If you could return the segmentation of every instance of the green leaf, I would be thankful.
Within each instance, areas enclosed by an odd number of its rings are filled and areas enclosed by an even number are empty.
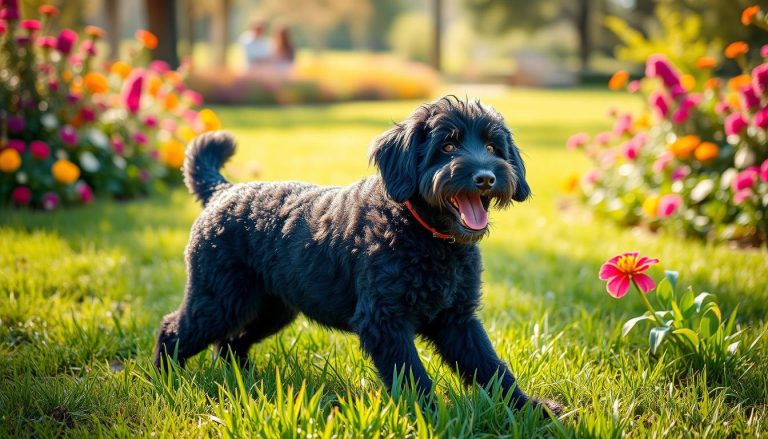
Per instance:
[[[641,321],[648,320],[654,320],[653,316],[645,315],[640,316],[636,317],[629,320],[623,325],[622,330],[622,337],[626,337],[627,335],[632,329],[635,325]]]
[[[673,293],[676,288],[677,283],[679,275],[680,274],[676,271],[664,270],[665,277],[669,282],[671,285],[673,291]]]
[[[688,340],[693,346],[695,351],[699,352],[698,351],[700,340],[698,335],[692,330],[688,328],[681,328],[673,331],[674,334],[679,335],[684,338]]]
[[[665,306],[669,306],[674,294],[672,285],[667,277],[665,277],[657,284],[656,291],[657,297],[660,303]]]
[[[683,315],[687,315],[692,308],[694,304],[694,297],[693,293],[692,288],[689,287],[686,291],[681,298],[679,304],[681,312],[682,310]]]
[[[699,330],[701,334],[704,338],[708,338],[714,335],[717,331],[720,325],[720,317],[711,310],[708,310],[701,319],[700,324]]]
[[[683,319],[683,315],[676,301],[672,299],[671,306],[673,311],[674,317],[676,321],[682,321]]]
[[[704,304],[709,303],[715,302],[715,296],[707,292],[703,292],[694,298],[694,303],[696,307],[697,314],[702,312],[702,308]]]
[[[649,341],[651,354],[655,356],[658,349],[665,338],[666,335],[670,332],[671,328],[667,326],[659,327],[652,328],[649,334]]]
[[[724,335],[729,336],[733,331],[733,330],[738,309],[738,305],[736,305],[736,306],[732,312],[727,322],[725,327],[725,331]]]

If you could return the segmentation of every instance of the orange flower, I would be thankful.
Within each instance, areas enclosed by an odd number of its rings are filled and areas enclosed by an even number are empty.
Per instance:
[[[732,59],[745,55],[749,50],[748,44],[742,41],[737,41],[728,45],[724,50],[724,54],[727,58]]]
[[[747,85],[751,84],[752,80],[750,76],[746,74],[742,74],[729,79],[727,84],[729,90],[733,92],[737,92],[743,87]]]
[[[580,179],[577,174],[570,174],[562,183],[561,187],[563,191],[567,193],[571,193],[575,191],[579,185]]]
[[[96,94],[103,93],[109,90],[109,85],[108,81],[106,77],[100,73],[93,71],[85,74],[84,80],[85,88],[89,90],[91,93]]]
[[[714,90],[718,89],[722,86],[722,82],[720,78],[708,78],[704,85],[704,88],[710,90],[708,89]]]
[[[179,103],[179,99],[177,95],[173,93],[167,93],[164,99],[164,106],[168,111],[173,110],[177,107]]]
[[[123,79],[127,78],[130,74],[133,68],[127,63],[121,61],[117,61],[111,65],[110,70],[113,73],[119,76]]]
[[[697,69],[706,70],[714,68],[716,66],[717,62],[715,58],[706,56],[700,58],[696,61],[695,66]]]
[[[613,74],[608,83],[609,88],[612,90],[619,90],[623,88],[626,84],[629,78],[629,73],[624,70],[618,70]]]
[[[212,110],[208,109],[203,109],[198,113],[199,120],[203,126],[203,132],[219,130],[221,128],[221,124],[217,116]]]
[[[38,10],[42,15],[45,15],[50,17],[57,16],[59,13],[59,9],[56,7],[52,5],[45,4],[45,5],[40,6]]]
[[[61,76],[65,83],[66,82],[70,82],[72,80],[73,76],[72,72],[69,70],[64,70],[61,74]]]
[[[171,84],[171,85],[176,86],[182,83],[183,81],[182,75],[178,72],[174,70],[170,70],[168,71],[163,73],[163,76],[164,80]]]
[[[687,135],[679,138],[673,143],[669,145],[668,149],[679,159],[687,159],[696,148],[701,142],[701,139],[695,135]]]
[[[741,21],[744,26],[749,26],[753,22],[755,17],[760,11],[760,6],[756,5],[751,6],[747,7],[742,11]]]
[[[702,142],[696,149],[694,153],[695,158],[700,161],[707,161],[716,158],[719,154],[719,147],[715,143],[709,142]]]
[[[16,171],[21,165],[21,158],[19,152],[15,149],[11,148],[7,148],[0,153],[0,171],[6,173],[10,173]]]
[[[71,184],[78,180],[80,173],[80,169],[73,163],[64,159],[60,159],[55,162],[52,168],[52,173],[56,181],[57,181],[63,184]]]
[[[158,76],[152,75],[148,80],[147,89],[149,94],[154,97],[158,97],[157,96],[162,85],[162,80]]]
[[[105,32],[102,28],[95,26],[90,25],[85,27],[85,33],[95,39],[97,39],[103,37]]]
[[[144,30],[138,30],[135,34],[135,36],[139,42],[141,42],[147,49],[152,50],[156,48],[158,44],[158,40],[156,36],[152,33],[148,31]]]
[[[160,151],[160,157],[170,168],[178,168],[183,165],[185,154],[185,150],[182,143],[175,139],[171,139],[162,145]]]

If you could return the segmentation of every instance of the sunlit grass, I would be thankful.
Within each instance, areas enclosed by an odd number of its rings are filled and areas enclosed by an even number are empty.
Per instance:
[[[492,212],[493,232],[483,244],[485,302],[480,314],[501,356],[509,362],[527,392],[562,401],[572,413],[558,423],[542,421],[534,411],[516,413],[506,410],[497,391],[463,388],[430,348],[419,343],[420,352],[438,386],[437,412],[421,413],[408,393],[395,402],[383,391],[370,362],[361,355],[355,337],[326,330],[303,319],[251,350],[253,369],[240,371],[212,359],[210,350],[193,359],[185,370],[161,377],[150,368],[149,358],[159,318],[179,305],[185,278],[182,250],[199,207],[182,188],[149,199],[124,203],[104,200],[83,208],[52,213],[2,211],[0,219],[0,436],[118,435],[196,436],[201,435],[326,437],[511,435],[598,436],[752,436],[768,433],[768,344],[763,338],[748,370],[728,371],[725,382],[714,383],[704,374],[684,374],[650,358],[639,330],[630,340],[620,338],[618,326],[643,308],[632,296],[620,301],[609,298],[596,274],[600,264],[618,252],[636,249],[663,261],[652,274],[658,278],[663,268],[681,270],[681,282],[718,295],[727,314],[740,303],[740,324],[749,340],[768,328],[768,251],[738,250],[625,229],[593,219],[580,209],[560,209],[559,184],[568,174],[585,170],[584,158],[561,147],[572,132],[607,129],[606,112],[611,105],[634,105],[632,98],[597,91],[473,90],[504,113],[527,160],[534,199],[505,212]],[[236,133],[241,145],[229,174],[247,180],[255,168],[263,180],[291,179],[338,185],[347,184],[374,172],[367,164],[367,144],[395,121],[405,118],[419,102],[361,102],[340,105],[217,109],[225,127]],[[455,87],[448,91],[464,97],[465,89]]]

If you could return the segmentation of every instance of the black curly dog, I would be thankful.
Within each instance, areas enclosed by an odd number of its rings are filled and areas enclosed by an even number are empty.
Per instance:
[[[221,131],[200,136],[189,145],[184,166],[185,184],[206,206],[194,224],[186,251],[188,278],[185,297],[179,309],[163,318],[153,361],[159,369],[167,355],[175,355],[180,363],[214,343],[221,353],[228,350],[244,361],[250,346],[274,334],[293,321],[299,312],[327,327],[355,333],[389,389],[397,369],[412,373],[418,391],[429,395],[432,385],[413,343],[417,334],[430,342],[450,367],[457,368],[465,382],[485,385],[497,374],[515,409],[523,407],[530,399],[517,386],[513,374],[498,357],[476,313],[480,300],[481,260],[477,243],[488,231],[487,211],[492,202],[502,208],[530,197],[523,161],[499,112],[476,101],[466,102],[450,96],[419,108],[408,118],[380,136],[371,146],[370,159],[381,173],[345,187],[323,187],[295,182],[231,184],[218,171],[235,150],[234,138]],[[533,405],[544,405],[556,415],[562,410],[555,402],[531,400]]]

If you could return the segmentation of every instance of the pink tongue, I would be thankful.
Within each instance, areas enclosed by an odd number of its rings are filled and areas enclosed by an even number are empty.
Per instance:
[[[487,226],[488,220],[487,213],[484,209],[479,195],[475,194],[461,194],[454,197],[457,203],[463,220],[464,225],[471,229],[478,230],[482,230]]]

